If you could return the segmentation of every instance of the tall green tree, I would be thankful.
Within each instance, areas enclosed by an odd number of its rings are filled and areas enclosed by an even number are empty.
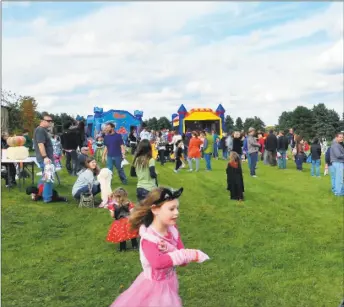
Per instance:
[[[287,130],[294,127],[293,111],[285,111],[279,116],[278,123],[278,129],[281,130]]]
[[[256,116],[252,118],[246,118],[243,127],[244,125],[244,129],[246,132],[248,131],[250,127],[252,127],[256,129],[256,131],[265,131],[265,123],[258,117]]]
[[[6,106],[8,109],[8,129],[10,134],[21,134],[23,129],[22,120],[22,116],[20,108],[21,99],[22,97],[10,91],[2,90],[1,93],[1,105]]]
[[[229,115],[228,114],[225,118],[225,123],[226,131],[228,132],[234,130],[234,122],[231,116]]]
[[[332,139],[337,131],[339,130],[340,124],[340,119],[338,113],[333,110],[328,110],[324,103],[321,103],[313,107],[312,111],[313,117],[314,122],[313,122],[311,138],[316,137],[320,138]]]
[[[156,117],[154,117],[149,119],[148,118],[147,128],[151,130],[158,130],[158,121]]]
[[[294,127],[295,133],[302,136],[306,140],[311,140],[311,139],[314,135],[313,128],[314,120],[312,110],[311,110],[306,107],[302,106],[298,106],[293,112],[293,117]]]
[[[157,122],[158,128],[159,130],[164,129],[171,129],[172,127],[170,120],[166,117],[160,117],[158,120],[158,124]]]
[[[238,131],[240,131],[244,129],[243,121],[242,121],[241,117],[238,117],[236,120],[235,125],[235,129]]]
[[[30,137],[34,136],[33,135],[33,132],[35,128],[36,122],[36,111],[37,105],[36,101],[33,97],[27,96],[21,98],[19,106],[20,110],[20,113],[22,121],[22,128],[28,130]]]
[[[339,123],[338,131],[344,131],[344,111],[342,114],[342,117]]]

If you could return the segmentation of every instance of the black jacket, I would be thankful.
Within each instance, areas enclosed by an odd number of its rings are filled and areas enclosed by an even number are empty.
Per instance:
[[[227,177],[227,190],[229,190],[231,194],[231,199],[243,200],[244,198],[244,194],[243,196],[244,190],[244,184],[241,165],[239,164],[237,168],[233,167],[228,163],[226,171]]]
[[[232,151],[236,152],[240,157],[242,154],[243,140],[242,142],[240,138],[233,138],[233,144]]]
[[[267,136],[265,144],[265,150],[270,151],[276,151],[277,149],[277,138],[275,134],[271,133]]]
[[[312,144],[311,147],[311,156],[312,160],[319,160],[321,156],[321,145],[319,144]]]
[[[287,151],[288,149],[289,141],[287,137],[285,136],[280,136],[277,140],[277,150],[283,150]]]
[[[220,141],[220,148],[223,150],[228,150],[227,146],[226,145],[226,141],[227,137],[222,137]]]
[[[80,149],[82,146],[82,141],[80,133],[78,129],[69,129],[61,135],[61,144],[63,149],[66,150],[76,150],[79,145]]]

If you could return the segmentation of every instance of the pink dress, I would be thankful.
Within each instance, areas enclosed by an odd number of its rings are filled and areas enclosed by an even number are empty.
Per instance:
[[[177,229],[172,225],[168,231],[168,235],[164,237],[158,234],[151,226],[147,228],[141,225],[140,232],[141,239],[140,246],[140,258],[143,269],[143,271],[136,279],[133,284],[114,301],[110,307],[181,307],[182,303],[178,293],[178,282],[175,268],[171,258],[166,252],[171,252],[184,247]],[[164,252],[159,251],[158,244],[162,240],[167,244],[167,250]]]

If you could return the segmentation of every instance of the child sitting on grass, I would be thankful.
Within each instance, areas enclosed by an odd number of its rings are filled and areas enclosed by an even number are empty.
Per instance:
[[[126,251],[126,241],[131,239],[132,248],[137,250],[138,246],[137,239],[138,235],[138,231],[134,231],[130,229],[129,221],[128,218],[130,214],[135,205],[128,200],[128,195],[126,191],[122,188],[117,188],[110,197],[108,208],[110,212],[111,217],[115,219],[110,228],[107,237],[108,242],[116,243],[120,243],[120,247],[119,251],[122,252]]]
[[[230,192],[230,199],[233,200],[243,201],[244,199],[244,184],[243,180],[241,164],[241,160],[239,156],[236,152],[232,151],[231,152],[229,158],[229,162],[227,166],[226,172],[227,176],[227,188]]]

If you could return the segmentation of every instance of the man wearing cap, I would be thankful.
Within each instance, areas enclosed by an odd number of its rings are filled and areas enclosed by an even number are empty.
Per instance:
[[[256,174],[255,169],[256,171],[256,166],[258,159],[258,152],[261,145],[259,144],[254,136],[255,134],[255,129],[252,127],[250,127],[248,131],[247,143],[248,149],[248,153],[250,157],[250,175],[253,177],[257,177]]]

